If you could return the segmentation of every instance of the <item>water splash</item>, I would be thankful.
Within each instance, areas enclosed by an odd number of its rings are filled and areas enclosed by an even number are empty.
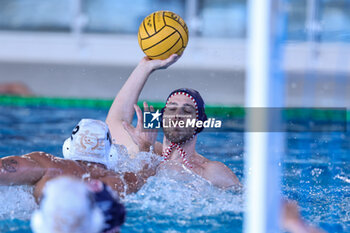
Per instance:
[[[124,200],[126,204],[130,204],[139,210],[143,210],[150,211],[155,214],[174,216],[174,214],[193,217],[216,215],[225,212],[241,213],[243,210],[243,196],[232,190],[223,190],[215,187],[207,181],[199,176],[193,173],[180,164],[169,167],[168,162],[164,164],[158,165],[163,159],[152,152],[140,152],[134,158],[130,158],[126,151],[119,150],[118,155],[113,162],[113,169],[117,172],[139,172],[146,164],[155,167],[159,165],[157,172],[156,176],[148,178],[147,183],[135,194],[127,196]]]
[[[149,178],[147,182],[140,191],[135,194],[126,197],[125,200],[128,204],[136,205],[138,209],[150,211],[154,214],[170,216],[179,216],[198,217],[216,215],[227,212],[239,213],[243,211],[243,196],[232,190],[223,190],[215,187],[207,181],[195,174],[189,171],[184,169],[180,171],[174,170],[160,169],[155,176]]]
[[[350,184],[350,178],[348,178],[348,177],[337,174],[334,178],[341,180],[349,184]]]
[[[136,155],[135,158],[131,158],[129,154],[127,152],[126,148],[123,146],[117,145],[119,146],[112,147],[114,148],[112,149],[117,151],[113,153],[117,155],[110,158],[110,164],[108,168],[115,171],[116,172],[132,172],[136,173],[142,170],[145,165],[147,164],[152,167],[154,168],[159,165],[159,164],[162,160],[163,159],[159,156],[151,152],[141,152]]]
[[[0,201],[1,205],[0,212],[0,220],[9,219],[15,219],[26,220],[30,219],[31,213],[38,207],[33,196],[33,187],[27,186],[0,186]]]

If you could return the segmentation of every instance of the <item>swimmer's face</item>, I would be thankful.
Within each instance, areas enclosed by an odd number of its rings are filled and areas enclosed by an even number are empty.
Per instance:
[[[170,98],[166,108],[165,109],[163,115],[163,129],[165,137],[172,142],[179,143],[184,142],[192,137],[195,131],[195,128],[190,126],[185,127],[188,120],[196,119],[196,110],[195,106],[193,102],[189,97],[182,95],[177,95]]]

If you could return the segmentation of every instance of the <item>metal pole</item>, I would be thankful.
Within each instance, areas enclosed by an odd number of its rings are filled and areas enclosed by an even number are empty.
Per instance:
[[[190,34],[196,36],[198,35],[200,24],[198,16],[198,12],[199,4],[198,0],[186,0],[186,20],[188,24]]]
[[[277,14],[278,13],[276,1],[268,0],[250,0],[248,6],[249,19],[248,22],[248,36],[247,40],[248,50],[246,89],[247,124],[245,138],[246,148],[245,173],[247,188],[246,210],[244,222],[244,233],[272,233],[280,231],[280,169],[279,165],[281,152],[283,154],[284,144],[283,132],[270,132],[273,124],[274,130],[282,129],[277,126],[280,122],[280,115],[278,109],[271,109],[271,107],[282,107],[284,102],[284,82],[283,77],[279,75],[279,65],[280,67],[278,40],[275,33],[278,25]],[[259,126],[259,132],[253,132],[257,130],[256,126]]]
[[[309,57],[308,60],[308,69],[306,70],[306,74],[304,87],[303,100],[304,105],[310,107],[315,106],[315,84],[318,82],[317,77],[317,68],[319,60],[320,52],[320,44],[319,42],[321,30],[321,25],[319,19],[319,9],[320,5],[318,0],[307,0],[306,19],[306,25]]]
[[[82,48],[84,44],[83,41],[83,31],[87,23],[87,18],[84,14],[83,11],[82,0],[74,0],[70,3],[72,4],[73,12],[73,18],[71,26],[71,29],[72,33],[76,39],[78,48]]]

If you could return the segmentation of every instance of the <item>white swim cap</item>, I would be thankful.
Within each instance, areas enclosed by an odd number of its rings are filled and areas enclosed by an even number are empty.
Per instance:
[[[114,156],[112,155],[113,149],[111,152],[112,141],[108,126],[105,122],[99,120],[87,119],[82,119],[74,129],[70,138],[66,139],[63,145],[63,154],[64,158],[74,160],[82,160],[86,161],[99,163],[103,164],[107,166],[110,157]]]
[[[96,206],[86,185],[81,181],[71,177],[62,176],[46,183],[43,192],[43,198],[40,204],[40,208],[33,213],[31,220],[31,227],[34,233],[96,233],[101,232],[104,226],[104,219],[102,211]]]

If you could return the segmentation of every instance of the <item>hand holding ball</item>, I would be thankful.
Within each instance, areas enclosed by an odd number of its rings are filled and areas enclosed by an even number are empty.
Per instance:
[[[188,29],[183,19],[175,13],[167,11],[158,11],[151,14],[144,19],[139,28],[138,35],[138,41],[141,48],[146,55],[151,59],[167,59],[170,55],[175,54],[181,55],[186,47],[188,42]]]

